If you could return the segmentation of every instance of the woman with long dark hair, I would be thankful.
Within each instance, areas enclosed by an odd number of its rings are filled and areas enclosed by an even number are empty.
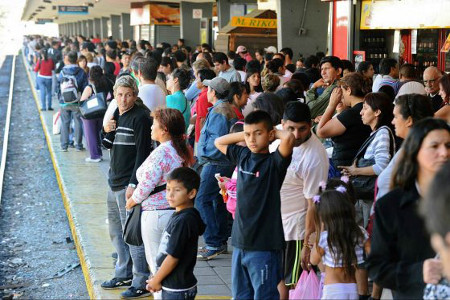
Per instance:
[[[439,94],[442,98],[444,105],[443,107],[438,110],[435,114],[436,117],[444,120],[450,123],[450,75],[446,74],[444,74],[440,79],[439,81],[439,85],[440,89]]]
[[[152,274],[156,274],[156,258],[162,234],[170,218],[174,211],[170,206],[166,198],[166,176],[174,169],[182,166],[187,167],[193,165],[193,156],[192,151],[187,144],[185,137],[185,124],[183,116],[179,110],[167,108],[152,111],[153,121],[151,135],[152,139],[160,144],[149,156],[136,171],[136,175],[138,183],[132,196],[127,201],[126,208],[130,209],[137,204],[141,204],[141,229],[147,263],[149,264]]]
[[[49,110],[53,110],[52,105],[52,72],[55,68],[55,65],[52,59],[48,57],[47,51],[45,48],[40,50],[40,57],[36,64],[34,71],[38,73],[37,80],[37,85],[40,92],[41,107],[41,111]]]
[[[87,119],[81,118],[83,123],[84,131],[90,156],[85,159],[86,162],[100,162],[102,159],[102,155],[100,133],[102,129],[102,125],[103,117],[93,119]],[[97,65],[91,68],[89,72],[89,83],[84,90],[80,99],[80,101],[84,101],[90,98],[94,94],[103,93],[105,101],[110,100],[113,94],[113,85],[111,81],[106,78],[101,67]]]
[[[244,107],[243,112],[244,117],[254,110],[251,104],[255,101],[258,96],[263,92],[261,84],[261,75],[259,69],[248,69],[246,75],[246,81],[247,89],[249,94],[249,98],[247,102],[247,105]]]
[[[191,112],[190,111],[190,105],[183,92],[189,85],[190,81],[190,75],[188,71],[184,69],[176,68],[169,77],[167,81],[167,89],[171,94],[166,96],[166,107],[171,108],[177,109],[183,114],[185,121],[185,130],[187,131],[190,121]]]
[[[239,120],[243,120],[244,119],[244,115],[242,113],[242,109],[246,106],[248,99],[248,91],[245,84],[244,84],[240,82],[234,82],[230,83],[230,89],[227,97],[228,101],[232,106]]]
[[[366,227],[369,219],[370,209],[374,199],[374,191],[376,178],[387,166],[395,153],[395,143],[394,136],[390,128],[393,117],[393,112],[392,104],[388,96],[383,93],[370,93],[365,96],[363,107],[361,111],[362,121],[364,125],[370,126],[372,133],[359,150],[351,166],[338,166],[344,175],[351,176],[356,192],[358,200],[358,206],[360,206],[364,225]]]
[[[370,278],[383,288],[388,288],[392,290],[394,299],[422,299],[424,290],[423,269],[424,261],[435,256],[430,244],[430,237],[425,227],[424,221],[418,211],[420,199],[428,193],[431,181],[442,165],[447,162],[450,156],[450,127],[445,121],[431,118],[426,118],[416,123],[411,129],[402,147],[403,151],[394,171],[392,183],[393,190],[378,200],[375,206],[375,214],[371,248],[367,266]]]

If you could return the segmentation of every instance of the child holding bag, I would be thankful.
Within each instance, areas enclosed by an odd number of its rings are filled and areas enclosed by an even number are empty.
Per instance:
[[[322,262],[325,267],[325,274],[324,287],[322,295],[322,299],[359,299],[356,281],[356,267],[363,262],[363,253],[365,247],[370,247],[367,233],[363,228],[358,226],[355,220],[355,212],[352,204],[351,197],[347,190],[348,189],[344,184],[331,189],[325,189],[325,186],[321,186],[319,195],[314,196],[313,200],[315,204],[316,217],[319,222],[321,228],[315,231],[320,233],[320,237],[312,249],[310,258],[311,264],[316,265]]]

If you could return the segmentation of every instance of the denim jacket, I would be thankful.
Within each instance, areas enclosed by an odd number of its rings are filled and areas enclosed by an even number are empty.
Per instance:
[[[70,75],[74,75],[77,81],[78,90],[81,94],[83,92],[85,88],[88,84],[88,79],[86,73],[78,66],[74,64],[70,65],[68,65],[64,66],[61,73],[59,73],[58,80],[58,85],[61,84],[62,78],[63,77],[62,72],[64,72],[64,74]],[[60,94],[59,96],[58,94],[60,106],[74,105],[78,105],[77,103],[73,104],[69,104],[65,103],[64,102]]]
[[[208,114],[201,132],[198,144],[198,157],[202,163],[210,163],[216,165],[231,165],[224,154],[223,154],[214,146],[215,139],[229,133],[232,126],[238,119],[233,109],[229,103],[223,100],[218,100],[213,107],[208,109]]]

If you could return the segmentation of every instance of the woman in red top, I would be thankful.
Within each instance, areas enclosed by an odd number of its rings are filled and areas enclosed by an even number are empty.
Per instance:
[[[247,103],[249,95],[248,92],[247,88],[245,84],[241,82],[233,82],[231,83],[230,84],[230,89],[228,95],[228,100],[229,102],[232,106],[239,120],[243,120],[244,118],[242,111],[243,107],[245,107]]]
[[[196,113],[195,126],[195,143],[197,143],[199,139],[202,128],[206,118],[208,112],[208,108],[212,106],[212,104],[208,102],[207,95],[207,87],[202,84],[203,80],[210,80],[217,76],[214,71],[210,69],[202,69],[197,72],[196,75],[197,88],[201,90],[199,95],[195,104]]]
[[[36,64],[34,71],[39,73],[38,74],[36,82],[40,93],[41,107],[41,111],[49,110],[53,110],[52,105],[52,72],[55,67],[55,65],[52,59],[48,57],[47,50],[43,48],[40,52],[40,57]],[[47,101],[47,106],[46,103],[46,99]]]

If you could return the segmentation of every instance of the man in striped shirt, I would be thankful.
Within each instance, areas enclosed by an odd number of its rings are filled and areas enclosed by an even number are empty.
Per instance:
[[[105,136],[103,143],[105,147],[111,149],[111,158],[108,182],[110,187],[107,204],[109,230],[112,243],[118,255],[114,278],[101,284],[103,289],[130,288],[121,294],[122,298],[138,298],[150,293],[145,289],[146,280],[149,276],[149,271],[145,256],[144,246],[135,246],[126,244],[122,238],[123,230],[126,220],[126,200],[131,197],[138,182],[136,178],[136,171],[149,155],[152,148],[151,137],[151,130],[152,122],[150,118],[149,111],[144,105],[136,104],[138,89],[134,79],[127,74],[117,79],[114,89],[114,93],[118,108],[112,117],[103,128]]]

